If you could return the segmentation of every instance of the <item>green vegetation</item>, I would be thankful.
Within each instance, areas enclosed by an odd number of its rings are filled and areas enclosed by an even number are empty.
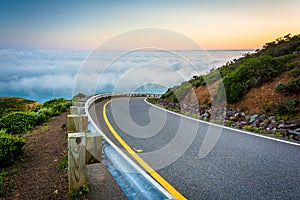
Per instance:
[[[3,129],[9,134],[18,134],[23,133],[29,130],[35,126],[36,122],[34,118],[34,117],[27,113],[23,112],[15,112],[17,113],[12,113],[0,119],[0,130]]]
[[[200,86],[205,86],[206,84],[206,83],[203,76],[192,76],[194,77],[187,82],[193,86],[191,87],[196,87],[196,88]]]
[[[251,125],[247,125],[243,127],[245,130],[252,131],[258,133],[265,134],[266,132],[264,129],[260,128],[254,127]]]
[[[174,93],[173,89],[174,90],[176,90],[175,86],[174,88],[168,89],[166,93],[161,96],[162,99],[168,99],[171,100],[169,101],[173,103],[177,103],[179,102],[178,99]]]
[[[31,129],[35,126],[44,123],[48,121],[53,117],[58,115],[62,112],[67,111],[72,104],[72,101],[61,98],[48,101],[43,105],[33,107],[31,104],[33,104],[36,102],[24,99],[18,98],[13,98],[7,97],[5,98],[0,98],[0,112],[1,116],[0,121],[0,168],[3,172],[0,173],[0,196],[3,195],[3,180],[5,175],[5,167],[12,165],[18,161],[24,154],[24,150],[25,140],[20,134],[24,133]],[[67,165],[67,153],[62,159],[60,166],[65,168]],[[77,192],[81,193],[86,191],[86,186]],[[44,126],[45,130],[50,126]],[[65,124],[61,127],[65,128]]]
[[[68,153],[66,152],[64,152],[64,155],[63,155],[61,163],[59,164],[59,168],[62,169],[66,169],[68,166]]]
[[[4,116],[13,112],[24,112],[29,110],[31,105],[37,102],[25,99],[14,97],[3,97],[1,98],[0,99],[0,118]]]
[[[66,129],[67,125],[65,123],[61,125],[62,130],[63,129]]]
[[[180,86],[176,86],[170,89],[168,89],[166,93],[162,95],[162,99],[168,98],[172,103],[179,103],[179,101],[183,100],[186,95],[191,92],[192,88],[192,85],[188,82],[183,82]]]
[[[298,108],[298,103],[299,103],[297,99],[287,99],[286,102],[285,102],[281,104],[277,105],[277,115],[282,116],[290,115],[291,116],[295,114],[299,111]]]
[[[36,107],[36,108],[32,110],[29,114],[34,117],[35,121],[36,119],[36,124],[41,124],[50,120],[52,117],[57,116],[62,112],[63,112],[67,111],[72,104],[72,102],[71,100],[67,100],[62,98],[57,98],[59,99],[53,99],[46,102],[45,102],[43,106]]]
[[[0,133],[0,159],[1,167],[3,167],[11,165],[15,163],[24,153],[23,147],[25,144],[25,140],[22,138],[18,136],[14,136],[10,134],[6,134],[5,131],[1,130]]]
[[[300,76],[300,69],[296,69],[298,68],[291,70],[290,73],[291,73],[293,77],[297,77]]]
[[[90,191],[88,182],[85,183],[85,184],[78,189],[70,192],[69,195],[71,198],[76,198],[80,196],[81,195],[88,193]]]
[[[299,35],[291,36],[291,34],[286,35],[286,36],[278,38],[274,41],[267,43],[263,46],[262,50],[258,51],[258,55],[269,55],[274,57],[278,57],[284,55],[291,54],[295,52],[300,50],[300,37]]]
[[[293,79],[291,80],[287,83],[278,83],[275,87],[275,91],[278,92],[282,93],[284,95],[288,96],[294,94],[298,94],[300,91],[300,79]]]
[[[224,86],[226,91],[226,98],[229,103],[234,103],[240,100],[243,96],[245,94],[252,88],[260,86],[263,83],[270,81],[274,77],[278,76],[282,72],[285,70],[285,64],[280,60],[284,60],[287,58],[273,58],[270,56],[264,56],[262,57],[254,58],[250,58],[241,64],[239,68],[225,76],[223,79]],[[294,55],[288,57],[291,59],[295,56]]]
[[[72,103],[72,101],[61,98],[59,99],[55,99],[48,101],[42,106],[38,106],[34,108],[29,112],[14,112],[4,116],[0,120],[0,159],[1,167],[12,165],[14,163],[22,156],[24,152],[23,147],[25,144],[25,140],[18,135],[26,132],[31,129],[36,125],[38,125],[48,121],[51,117],[59,115],[62,112],[67,111]],[[11,98],[7,98],[9,102],[11,102]],[[11,105],[8,102],[8,104],[4,103],[6,105]],[[49,126],[45,126],[46,129]]]
[[[300,44],[300,35],[291,36],[290,34],[265,44],[262,49],[258,49],[255,53],[247,53],[242,58],[236,59],[227,63],[223,66],[216,70],[211,70],[210,74],[199,76],[194,76],[188,81],[184,82],[180,85],[175,86],[167,90],[167,92],[161,97],[169,100],[171,102],[176,103],[180,101],[184,96],[190,92],[192,87],[196,88],[208,84],[212,84],[222,78],[223,82],[220,82],[216,93],[213,98],[216,100],[222,101],[226,98],[228,103],[234,103],[240,101],[242,98],[250,89],[258,87],[272,80],[284,72],[290,71],[292,76],[296,77],[300,74],[299,70],[300,62],[299,64]],[[299,88],[299,79],[295,79],[286,84],[280,84],[276,87],[276,91],[286,94],[295,94],[300,91]],[[224,93],[223,86],[224,86],[226,94]]]

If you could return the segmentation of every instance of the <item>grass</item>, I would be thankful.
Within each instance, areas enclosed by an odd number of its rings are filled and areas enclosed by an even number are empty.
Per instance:
[[[68,154],[65,150],[64,152],[64,155],[62,156],[62,160],[60,164],[59,163],[59,167],[60,169],[64,169],[68,168]]]
[[[90,191],[88,182],[85,183],[85,184],[78,189],[76,190],[71,191],[69,194],[69,195],[71,198],[75,198],[88,193]]]

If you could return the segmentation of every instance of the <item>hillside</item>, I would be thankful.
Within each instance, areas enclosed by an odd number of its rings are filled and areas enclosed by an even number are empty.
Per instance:
[[[13,112],[24,112],[28,111],[34,107],[42,105],[41,103],[26,99],[17,97],[0,97],[0,118],[3,117],[3,116]]]
[[[205,75],[195,75],[189,80],[171,88],[158,100],[153,101],[164,106],[192,116],[198,118],[207,120],[220,121],[219,123],[229,124],[241,128],[250,126],[266,131],[268,126],[274,133],[290,124],[295,124],[294,128],[297,133],[299,132],[300,108],[300,35],[291,36],[290,34],[271,42],[267,43],[260,49],[251,54],[247,54],[240,58],[229,62],[223,66]],[[262,116],[261,120],[257,120],[257,124],[248,123],[251,116]],[[228,110],[223,118],[222,108]],[[269,124],[272,120],[272,125]]]

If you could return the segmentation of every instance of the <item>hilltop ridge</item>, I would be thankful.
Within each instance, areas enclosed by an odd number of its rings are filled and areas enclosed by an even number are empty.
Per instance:
[[[42,104],[38,102],[31,100],[26,99],[18,97],[0,97],[0,118],[3,117],[3,116],[13,112],[26,112],[33,108],[37,106],[41,106]]]
[[[233,127],[264,133],[276,134],[285,137],[292,134],[294,138],[299,139],[300,133],[300,34],[293,36],[289,34],[266,44],[260,49],[258,49],[253,53],[249,53],[238,59],[233,60],[205,75],[195,75],[191,79],[173,87],[168,89],[166,93],[162,95],[161,99],[152,99],[152,102],[159,104],[166,108],[174,110],[193,117],[219,123]]]

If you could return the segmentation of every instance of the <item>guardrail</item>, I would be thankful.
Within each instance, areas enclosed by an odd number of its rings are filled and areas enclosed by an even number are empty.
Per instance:
[[[99,153],[99,147],[118,171],[126,185],[130,187],[130,191],[134,191],[135,197],[130,194],[127,194],[128,199],[132,199],[137,196],[142,199],[174,199],[174,197],[168,192],[146,172],[133,161],[118,147],[101,131],[89,113],[90,106],[95,103],[96,100],[103,98],[133,97],[144,96],[157,96],[159,95],[143,94],[117,94],[113,95],[109,94],[102,94],[93,96],[86,100],[84,107],[84,112],[88,122],[89,127],[95,132],[92,136],[84,137],[87,135],[83,133],[75,133],[69,135],[69,156],[71,151],[73,154],[69,158],[69,163],[73,163],[72,168],[69,167],[69,185],[73,190],[75,185],[77,187],[84,184],[85,180],[81,180],[86,173],[85,166],[86,162],[86,145],[87,137],[89,141],[94,137],[94,146],[89,146],[90,149],[94,148],[97,150],[92,150],[92,153]],[[99,137],[101,136],[103,148],[101,142],[95,142]],[[77,181],[77,184],[70,183],[70,181]],[[79,103],[77,105],[75,106],[83,106]],[[82,110],[80,107],[77,111]],[[78,159],[75,161],[71,159]],[[71,108],[76,110],[75,107]],[[78,125],[78,131],[80,128]]]

